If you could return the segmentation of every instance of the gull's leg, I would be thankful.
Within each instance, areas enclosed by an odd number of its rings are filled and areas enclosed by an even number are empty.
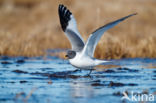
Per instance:
[[[92,68],[94,67],[90,67],[90,71],[88,75],[86,75],[90,77],[90,75],[94,69]]]
[[[90,75],[93,70],[94,69],[90,69],[90,71],[88,75],[90,76]]]
[[[84,77],[87,77],[92,78],[90,74],[92,73],[93,69],[90,69],[89,73]]]

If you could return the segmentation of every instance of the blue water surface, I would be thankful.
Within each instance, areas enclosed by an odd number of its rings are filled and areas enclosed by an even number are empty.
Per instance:
[[[152,103],[156,103],[156,59],[147,59],[149,58],[141,59],[143,58],[125,59],[118,60],[118,66],[113,66],[101,67],[96,67],[97,69],[93,71],[90,77],[85,75],[90,72],[86,70],[74,71],[76,68],[71,65],[68,60],[64,60],[57,57],[47,56],[49,57],[35,57],[31,58],[25,57],[12,57],[2,56],[0,59],[0,103],[132,103],[137,103],[140,101],[135,101],[130,100],[126,99],[121,99],[124,91],[131,99],[132,95],[136,96],[138,100],[139,96],[144,94],[148,97],[144,101]],[[155,97],[153,101],[149,101],[151,94]]]

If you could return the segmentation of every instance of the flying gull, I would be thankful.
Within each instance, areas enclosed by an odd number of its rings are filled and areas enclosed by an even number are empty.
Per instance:
[[[59,18],[60,18],[60,22],[62,29],[65,33],[65,34],[69,40],[72,47],[72,49],[67,52],[66,56],[71,64],[72,65],[77,68],[82,69],[86,69],[90,70],[89,74],[88,74],[89,76],[95,66],[105,64],[103,63],[110,62],[110,61],[103,60],[97,59],[93,57],[94,55],[95,49],[101,37],[104,33],[106,31],[123,21],[128,18],[132,16],[136,15],[136,13],[131,14],[109,23],[99,28],[92,33],[87,40],[87,42],[85,43],[77,28],[76,20],[75,19],[71,12],[63,5],[61,3],[58,8]]]

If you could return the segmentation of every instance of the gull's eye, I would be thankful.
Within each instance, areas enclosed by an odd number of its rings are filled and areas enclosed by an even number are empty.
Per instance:
[[[73,54],[71,53],[73,52],[68,52],[69,55]]]

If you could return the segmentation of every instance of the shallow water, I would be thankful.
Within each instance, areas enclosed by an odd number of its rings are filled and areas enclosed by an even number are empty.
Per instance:
[[[121,65],[117,67],[107,67],[107,69],[103,69],[103,67],[97,67],[97,70],[93,71],[90,78],[86,74],[90,71],[73,71],[77,68],[75,68],[69,64],[68,60],[64,60],[56,57],[48,57],[44,58],[40,57],[33,58],[21,57],[17,57],[13,58],[4,56],[0,58],[0,103],[60,103],[62,102],[67,103],[71,103],[69,102],[76,103],[127,103],[136,102],[136,101],[132,100],[122,99],[124,91],[130,98],[133,94],[137,98],[137,102],[138,102],[139,95],[147,94],[145,95],[149,97],[144,99],[150,100],[150,95],[154,95],[154,101],[150,102],[152,103],[156,102],[156,59],[141,59],[137,58],[133,59],[126,59],[118,60],[118,64]]]

